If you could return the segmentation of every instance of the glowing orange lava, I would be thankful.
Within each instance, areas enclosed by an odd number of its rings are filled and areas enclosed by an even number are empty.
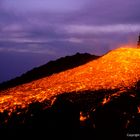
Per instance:
[[[137,109],[138,109],[138,113],[140,113],[140,106],[138,106]]]
[[[107,89],[114,89],[127,90],[133,87],[134,87],[138,80],[140,80],[140,49],[132,48],[120,48],[113,51],[112,51],[100,58],[78,67],[47,77],[38,80],[25,84],[15,87],[5,91],[1,91],[0,94],[0,112],[3,112],[5,110],[13,111],[17,105],[21,106],[23,108],[25,107],[34,101],[38,101],[41,102],[59,94],[70,92],[77,92],[89,90],[94,91],[94,90]]]
[[[80,114],[80,121],[84,121],[88,118],[85,116],[84,117],[81,111]]]
[[[102,104],[104,105],[105,104],[110,101],[110,97],[107,98],[106,96],[103,100]]]

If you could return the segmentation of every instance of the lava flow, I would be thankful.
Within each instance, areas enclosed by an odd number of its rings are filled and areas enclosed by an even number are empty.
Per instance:
[[[140,49],[134,48],[127,48],[123,47],[125,48],[120,48],[112,51],[108,53],[100,58],[96,60],[91,61],[81,66],[56,74],[25,84],[0,92],[0,113],[7,109],[10,113],[11,112],[17,107],[15,106],[21,106],[21,108],[27,107],[28,105],[34,101],[42,102],[46,100],[48,100],[55,96],[59,94],[65,93],[87,91],[87,90],[91,91],[116,89],[123,90],[128,90],[135,87],[135,85],[140,79]],[[104,100],[105,104],[106,100]]]

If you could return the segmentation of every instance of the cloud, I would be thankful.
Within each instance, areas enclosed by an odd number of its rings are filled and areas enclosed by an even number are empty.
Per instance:
[[[1,30],[3,32],[13,32],[22,31],[23,29],[23,27],[19,24],[12,24],[4,26]]]
[[[67,20],[68,23],[75,24],[79,23],[80,24],[93,25],[118,24],[136,24],[140,23],[140,18],[139,9],[140,1],[138,0],[133,1],[131,0],[115,0],[117,1],[111,0],[91,0],[82,10],[78,11],[72,15],[71,14]]]
[[[3,46],[2,47],[8,46],[14,50],[14,47],[19,45],[21,49],[16,52],[27,52],[31,49],[26,49],[30,44],[34,44],[38,45],[42,49],[47,49],[52,47],[54,52],[60,53],[65,52],[69,53],[69,51],[73,52],[73,50],[77,51],[86,50],[90,52],[91,47],[95,49],[95,54],[98,49],[96,46],[102,45],[102,48],[112,45],[111,44],[117,45],[128,41],[131,37],[133,42],[137,41],[134,37],[135,35],[135,38],[140,30],[140,21],[139,8],[140,0],[131,1],[133,0],[124,0],[123,2],[120,0],[116,1],[108,0],[79,0],[75,1],[55,0],[44,0],[43,2],[39,0],[28,0],[23,1],[15,0],[14,1],[2,0],[0,4],[0,42]],[[62,50],[58,51],[58,49],[61,49],[60,45],[65,45]],[[68,50],[66,46],[71,48]],[[23,51],[21,47],[25,48]],[[2,44],[6,41],[7,43]],[[77,9],[75,13],[75,8]],[[70,46],[75,47],[75,48],[70,47]],[[68,10],[66,9],[71,8]]]
[[[9,42],[8,44],[7,42],[2,44],[4,44],[4,47],[0,47],[0,52],[5,52],[9,53],[7,52],[14,53],[23,53],[38,54],[45,54],[52,55],[56,55],[56,52],[50,49],[47,49],[49,48],[42,46],[44,45],[36,44],[31,43],[33,44],[23,44],[25,43],[21,44],[19,43],[18,45],[14,43],[10,42],[12,43]],[[10,46],[9,45],[9,44],[13,45],[12,47]]]
[[[77,1],[73,0],[42,0],[44,1],[36,0],[23,0],[25,1],[17,0],[11,1],[7,0],[3,0],[3,4],[9,9],[10,9],[14,10],[15,9],[19,11],[20,12],[34,12],[42,10],[42,11],[57,12],[63,12],[78,11],[76,10],[80,8],[85,4],[90,0],[75,0]]]
[[[87,34],[92,34],[93,32],[93,34],[110,33],[124,33],[135,32],[140,31],[140,24],[113,24],[111,25],[91,25],[93,26],[85,25],[69,25],[65,27],[66,31],[69,33]]]

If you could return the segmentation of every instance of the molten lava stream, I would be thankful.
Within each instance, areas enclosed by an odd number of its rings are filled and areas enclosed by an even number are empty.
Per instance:
[[[29,104],[35,101],[42,102],[46,100],[50,100],[53,97],[57,95],[65,93],[76,92],[76,93],[85,91],[106,90],[115,89],[126,90],[130,89],[135,86],[135,85],[140,79],[140,49],[132,48],[119,48],[108,53],[100,58],[96,60],[91,61],[86,64],[80,66],[57,74],[53,74],[52,76],[46,77],[29,83],[25,84],[0,92],[0,112],[3,112],[4,110],[8,110],[12,112],[15,108],[16,106],[20,106],[23,108],[27,107]],[[104,100],[103,103],[107,102],[107,99]]]

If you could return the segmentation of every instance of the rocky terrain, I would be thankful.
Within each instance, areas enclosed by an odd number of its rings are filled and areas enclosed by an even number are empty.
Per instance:
[[[115,50],[111,51],[103,56],[95,60],[90,61],[85,64],[42,78],[35,80],[31,82],[16,86],[0,92],[0,127],[3,128],[91,128],[95,130],[106,130],[106,129],[114,131],[114,132],[119,131],[126,133],[140,133],[140,49],[134,48],[129,48],[129,45],[128,48],[119,48]]]

